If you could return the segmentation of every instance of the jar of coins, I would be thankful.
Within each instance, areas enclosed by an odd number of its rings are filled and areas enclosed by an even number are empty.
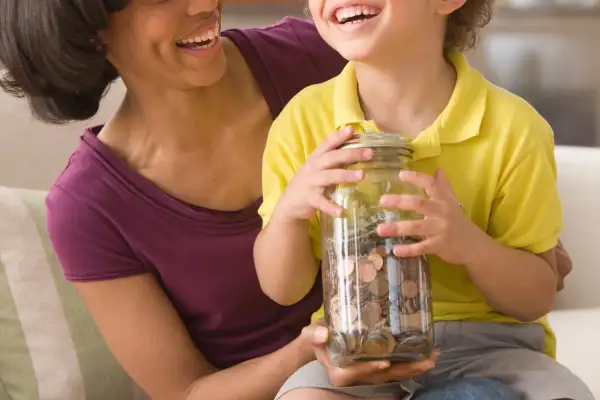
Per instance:
[[[345,212],[342,217],[334,218],[324,214],[320,216],[323,253],[322,259],[325,317],[330,330],[329,355],[336,365],[341,366],[357,361],[387,360],[393,362],[416,361],[430,356],[433,349],[433,327],[430,292],[430,273],[427,257],[399,258],[393,254],[393,248],[398,244],[419,242],[419,237],[382,237],[377,234],[378,224],[400,220],[423,218],[416,213],[380,207],[380,198],[386,194],[424,194],[418,188],[400,181],[399,172],[408,169],[413,154],[412,141],[409,136],[391,133],[369,132],[356,135],[341,147],[348,148],[371,148],[373,152],[372,160],[348,168],[365,170],[365,177],[361,182],[333,187],[327,192],[330,200],[344,208]]]

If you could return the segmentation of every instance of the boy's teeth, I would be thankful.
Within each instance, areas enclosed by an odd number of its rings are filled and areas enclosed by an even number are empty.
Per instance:
[[[366,6],[354,6],[342,8],[336,11],[335,16],[338,23],[344,23],[352,19],[360,16],[369,17],[375,16],[379,14],[379,10],[372,7]]]

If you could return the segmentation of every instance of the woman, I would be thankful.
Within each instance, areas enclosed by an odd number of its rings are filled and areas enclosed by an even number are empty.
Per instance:
[[[97,111],[100,99],[111,82],[120,75],[128,90],[121,106],[109,123],[86,131],[63,173],[53,186],[47,200],[49,233],[67,278],[75,283],[113,353],[131,376],[152,399],[272,399],[287,377],[316,356],[329,366],[323,345],[327,332],[314,325],[303,330],[322,301],[318,282],[305,300],[292,307],[279,307],[263,295],[255,275],[251,248],[261,224],[257,211],[261,195],[260,174],[261,158],[269,126],[284,104],[301,88],[333,77],[343,68],[343,60],[321,41],[311,24],[290,18],[268,29],[230,30],[219,37],[221,10],[218,0],[60,0],[49,2],[30,0],[0,0],[0,61],[9,71],[0,84],[10,93],[27,96],[36,117],[52,123],[90,119]],[[358,364],[345,370],[328,367],[330,378],[337,386],[406,379],[432,369],[434,359],[420,363],[392,366],[379,363]]]

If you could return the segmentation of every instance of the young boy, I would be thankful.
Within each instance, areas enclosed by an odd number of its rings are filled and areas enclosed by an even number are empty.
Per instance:
[[[380,200],[383,206],[416,211],[426,217],[423,221],[403,221],[379,226],[380,236],[424,236],[422,243],[396,246],[394,253],[400,257],[428,254],[431,266],[435,340],[442,352],[436,368],[418,381],[426,387],[441,384],[462,377],[498,378],[531,400],[574,399],[594,399],[581,381],[554,360],[556,342],[545,316],[552,306],[557,287],[556,259],[554,253],[562,223],[553,152],[553,131],[528,103],[488,82],[468,64],[461,51],[474,45],[476,24],[489,19],[492,0],[309,0],[309,7],[321,36],[350,62],[341,75],[328,82],[305,89],[294,98],[273,125],[264,156],[263,186],[264,202],[260,211],[265,227],[255,245],[256,269],[264,292],[283,306],[299,302],[317,282],[321,254],[317,212],[340,216],[341,209],[323,197],[326,186],[357,181],[364,177],[360,171],[346,171],[342,167],[371,157],[369,150],[337,150],[353,133],[377,130],[406,133],[414,137],[413,173],[402,174],[401,179],[423,188],[428,197],[386,196]],[[312,386],[295,375],[283,391]],[[310,364],[297,373],[309,376],[324,373],[318,364]],[[334,396],[338,394],[308,391],[304,396]],[[374,386],[367,395],[386,394]],[[293,392],[302,398],[302,389]]]

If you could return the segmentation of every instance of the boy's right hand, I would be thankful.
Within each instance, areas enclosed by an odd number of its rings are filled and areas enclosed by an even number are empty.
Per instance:
[[[364,172],[359,170],[347,170],[346,167],[356,163],[370,160],[372,156],[372,149],[340,149],[338,148],[353,136],[354,130],[348,127],[331,135],[316,148],[288,185],[277,206],[274,213],[280,218],[290,221],[302,221],[309,220],[318,210],[334,217],[339,217],[343,215],[343,208],[329,201],[325,196],[326,190],[329,186],[358,182],[364,178]]]

